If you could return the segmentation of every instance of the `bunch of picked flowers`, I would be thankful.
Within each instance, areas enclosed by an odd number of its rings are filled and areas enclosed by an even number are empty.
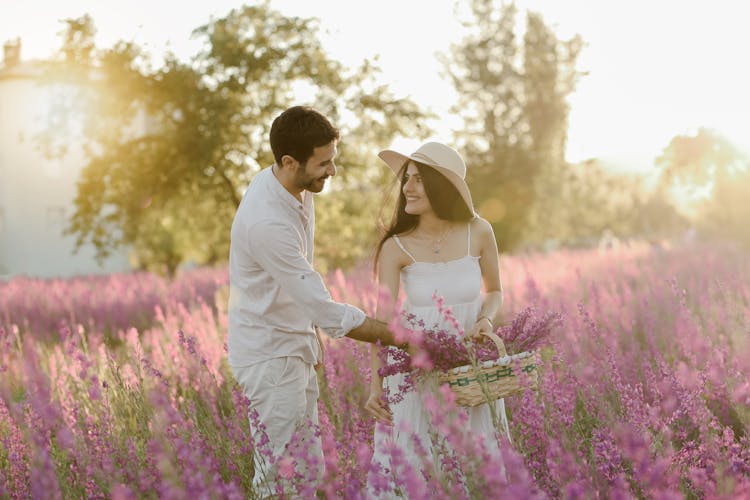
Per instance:
[[[427,374],[434,371],[447,371],[461,367],[498,362],[508,363],[514,358],[523,357],[542,346],[549,337],[552,330],[562,322],[562,316],[556,312],[550,312],[540,315],[531,307],[527,307],[517,314],[511,323],[500,327],[495,332],[504,342],[507,353],[499,353],[496,345],[484,337],[479,341],[469,342],[448,309],[443,307],[440,299],[435,299],[447,323],[454,326],[446,330],[435,325],[429,327],[409,313],[402,313],[403,320],[401,324],[408,330],[409,341],[417,347],[417,354],[413,357],[403,350],[392,348],[382,349],[379,355],[383,365],[378,372],[381,376],[386,377],[402,373],[406,375],[404,381],[399,387],[399,392],[403,393],[414,388],[416,383]],[[391,400],[398,400],[399,395],[388,395]]]

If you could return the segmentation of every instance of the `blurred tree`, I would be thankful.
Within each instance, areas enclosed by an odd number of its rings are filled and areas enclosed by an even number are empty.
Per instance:
[[[132,43],[120,42],[110,49],[97,50],[93,44],[94,23],[87,17],[68,21],[60,56],[50,70],[50,79],[74,83],[80,92],[74,108],[84,111],[83,135],[88,162],[79,180],[76,208],[67,231],[77,236],[78,244],[93,242],[102,258],[119,246],[131,246],[137,266],[172,274],[180,263],[212,264],[227,259],[231,221],[242,194],[255,173],[273,162],[267,138],[272,118],[295,102],[296,92],[302,89],[315,94],[314,105],[343,129],[339,162],[342,180],[333,182],[336,195],[319,197],[317,236],[324,250],[317,253],[329,259],[321,267],[346,265],[363,258],[374,239],[375,219],[363,207],[379,198],[385,178],[377,164],[376,150],[386,147],[396,134],[423,136],[428,131],[418,128],[425,115],[409,100],[395,98],[387,88],[373,84],[376,68],[368,62],[349,74],[326,54],[318,41],[315,20],[283,16],[264,3],[238,9],[195,30],[194,34],[205,42],[202,50],[187,64],[168,53],[163,64],[154,69],[145,51]],[[41,141],[46,151],[59,154],[59,123]]]
[[[643,239],[653,242],[657,242],[672,239],[685,232],[690,226],[689,221],[681,214],[676,209],[668,200],[664,198],[660,190],[656,189],[649,189],[642,192],[642,195],[636,198],[637,202],[629,219],[630,225],[626,236]]]
[[[701,128],[693,135],[679,135],[674,137],[656,160],[656,165],[660,172],[660,186],[672,200],[676,204],[687,212],[691,212],[704,200],[711,198],[719,181],[733,175],[746,167],[746,159],[724,138],[709,129]]]
[[[464,126],[456,135],[469,167],[468,178],[479,213],[492,223],[501,248],[512,249],[522,243],[532,221],[531,214],[537,201],[555,187],[542,181],[544,176],[564,166],[564,154],[567,131],[568,104],[565,99],[574,89],[580,73],[574,67],[583,42],[578,36],[566,41],[560,41],[537,14],[528,12],[523,43],[519,44],[516,35],[516,6],[492,0],[471,0],[469,18],[464,23],[469,32],[460,43],[453,46],[451,56],[444,58],[445,67],[460,97],[453,111],[463,118]]]
[[[750,193],[750,168],[746,168],[718,179],[715,188],[713,198],[708,204],[701,222],[703,230],[711,236],[731,239],[739,242],[746,247],[750,249],[750,207],[750,202],[748,202],[748,193]]]
[[[545,197],[538,199],[531,214],[524,244],[536,247],[562,244],[579,246],[596,244],[603,235],[610,235],[621,239],[640,238],[660,240],[676,234],[687,226],[673,207],[659,196],[659,192],[648,188],[641,176],[610,172],[595,159],[576,164],[569,164],[545,174],[541,180],[550,186]]]
[[[624,216],[632,209],[635,201],[630,179],[609,174],[595,159],[577,164],[570,164],[557,169],[549,169],[536,185],[546,187],[547,196],[538,198],[530,214],[526,234],[525,243],[537,246],[551,243],[558,244],[562,243],[575,245],[594,244],[603,233],[610,232],[619,237],[624,236],[626,220]]]
[[[673,138],[656,161],[660,174],[660,186],[672,202],[706,233],[739,241],[750,246],[750,205],[747,201],[747,196],[750,191],[750,159],[739,151],[725,138],[713,131],[701,127],[694,135],[680,135]]]

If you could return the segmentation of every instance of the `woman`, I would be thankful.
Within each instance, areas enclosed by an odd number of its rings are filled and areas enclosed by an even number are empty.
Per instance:
[[[388,149],[378,154],[402,180],[395,216],[377,248],[375,266],[379,284],[396,297],[402,288],[405,296],[404,311],[413,314],[429,327],[436,324],[447,331],[455,330],[441,317],[432,295],[442,296],[463,329],[469,337],[495,330],[492,321],[502,304],[502,292],[499,274],[497,246],[491,224],[474,214],[471,196],[465,181],[466,167],[458,153],[444,144],[429,141],[409,156]],[[420,463],[415,454],[412,436],[418,436],[425,448],[429,450],[429,417],[423,407],[420,390],[408,392],[397,402],[386,403],[382,396],[385,388],[392,397],[404,380],[404,374],[381,378],[377,372],[381,365],[376,348],[371,351],[372,380],[366,410],[388,426],[376,426],[374,460],[389,470],[388,454],[384,450],[389,439],[399,445],[410,462],[416,466]],[[494,442],[495,431],[489,406],[485,404],[467,409],[471,433],[487,435],[488,443]],[[378,303],[377,318],[387,321],[394,315],[393,306]],[[498,400],[496,407],[504,432],[508,432],[503,400]],[[401,432],[404,422],[411,432]],[[482,282],[486,290],[483,298],[481,292]]]

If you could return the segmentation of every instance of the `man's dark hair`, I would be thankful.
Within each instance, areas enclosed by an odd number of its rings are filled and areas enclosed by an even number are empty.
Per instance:
[[[312,155],[315,148],[326,145],[339,138],[339,132],[324,115],[308,106],[294,106],[284,111],[273,121],[270,132],[270,141],[273,154],[277,165],[281,165],[281,159],[284,155],[288,155],[304,165]]]

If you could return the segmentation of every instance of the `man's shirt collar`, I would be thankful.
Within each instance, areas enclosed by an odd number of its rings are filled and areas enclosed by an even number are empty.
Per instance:
[[[306,190],[301,191],[302,202],[300,201],[285,188],[276,176],[272,165],[270,175],[271,178],[269,184],[271,190],[282,202],[296,213],[300,214],[304,220],[308,220],[312,207],[312,193]]]

